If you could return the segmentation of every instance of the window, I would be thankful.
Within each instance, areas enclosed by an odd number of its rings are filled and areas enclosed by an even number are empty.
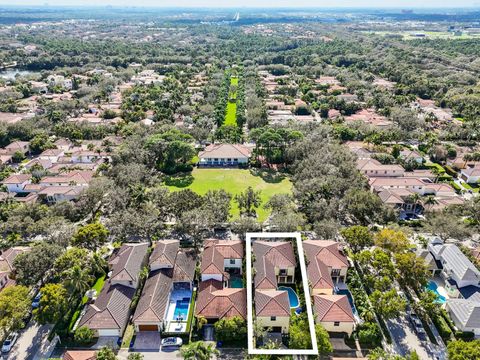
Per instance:
[[[334,326],[340,326],[340,322],[336,321],[335,323],[334,321]]]
[[[270,320],[272,321],[276,321],[276,316],[271,316]]]
[[[338,276],[340,275],[340,271],[342,270],[338,269],[332,269],[331,275],[334,276]]]
[[[235,264],[235,259],[230,259],[230,264],[233,265]]]
[[[133,281],[129,281],[129,285],[133,285]]]
[[[279,275],[282,276],[288,275],[287,274],[287,270],[285,269],[280,269],[279,271]]]

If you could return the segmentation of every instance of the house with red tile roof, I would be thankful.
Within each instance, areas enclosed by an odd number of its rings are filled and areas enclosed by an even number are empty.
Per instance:
[[[121,337],[128,323],[130,315],[130,309],[132,301],[139,283],[141,270],[144,265],[148,247],[148,243],[140,243],[138,244],[123,244],[112,256],[109,261],[109,266],[111,269],[111,274],[97,298],[94,302],[87,305],[86,311],[78,323],[78,327],[86,326],[94,331],[96,336],[103,337]]]
[[[345,333],[350,336],[353,332],[355,327],[355,320],[347,295],[317,295],[313,295],[314,303],[315,322],[322,325],[328,332],[339,333]]]
[[[253,252],[255,259],[255,289],[276,289],[278,284],[293,284],[295,280],[296,257],[294,253],[292,243],[285,241],[261,241],[259,240],[252,243]]]
[[[214,279],[220,282],[224,282],[226,287],[231,280],[231,277],[240,277],[242,274],[242,269],[244,253],[244,245],[242,241],[238,240],[206,240],[204,243],[204,251],[202,257],[200,272],[202,281],[206,281],[210,279]]]
[[[96,360],[96,351],[92,350],[69,350],[68,352],[67,350],[63,356],[63,360]]]
[[[307,262],[307,272],[312,294],[333,294],[336,286],[340,283],[345,283],[348,269],[348,261],[339,243],[331,240],[304,240],[303,247]]]
[[[291,241],[271,241],[257,240],[252,243],[252,250],[254,261],[254,302],[256,322],[265,328],[270,328],[273,333],[288,333],[291,313],[291,306],[289,296],[289,292],[283,287],[279,287],[279,285],[287,286],[295,283],[296,257]]]
[[[290,319],[291,314],[290,303],[287,291],[283,290],[277,290],[273,289],[269,290],[259,289],[261,290],[255,290],[255,310],[256,322],[265,328],[271,328],[271,332],[280,333],[288,333],[289,329]]]
[[[197,317],[203,317],[207,319],[208,323],[213,323],[224,318],[229,318],[237,316],[246,319],[247,313],[247,309],[246,288],[234,288],[224,287],[221,282],[214,279],[210,279],[205,281],[200,281],[197,299],[195,313]]]
[[[244,252],[244,243],[239,240],[206,240],[204,243],[204,251],[202,257],[200,270],[201,276],[201,280],[198,291],[196,307],[196,316],[206,318],[209,323],[213,323],[223,318],[230,318],[236,316],[246,319],[246,290],[243,286],[242,271]]]
[[[14,247],[3,251],[0,255],[0,291],[9,286],[15,285],[15,280],[10,278],[10,274],[14,271],[14,267],[13,263],[17,256],[26,252],[30,251],[30,247]]]
[[[241,144],[211,144],[205,148],[205,150],[200,152],[198,166],[217,167],[225,167],[232,166],[247,165],[252,152],[252,148]]]
[[[13,174],[8,177],[2,181],[2,184],[6,186],[9,193],[23,193],[26,191],[24,190],[26,185],[31,183],[32,174]]]
[[[182,333],[186,332],[188,313],[193,311],[190,307],[197,256],[193,250],[181,248],[179,240],[162,240],[155,242],[153,251],[149,259],[150,274],[146,281],[133,317],[133,323],[137,332],[146,331],[162,331]]]

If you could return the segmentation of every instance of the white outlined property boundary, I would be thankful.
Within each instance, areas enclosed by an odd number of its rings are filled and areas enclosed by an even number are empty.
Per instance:
[[[247,312],[248,334],[248,353],[252,355],[318,355],[318,347],[315,332],[314,320],[311,302],[310,292],[307,275],[305,260],[301,238],[301,234],[297,232],[290,233],[246,233],[246,252],[247,294]],[[252,248],[251,244],[252,238],[284,238],[288,239],[295,238],[297,245],[298,255],[302,277],[302,283],[304,291],[309,327],[311,337],[312,349],[258,349],[254,348],[253,319],[253,297],[252,258]]]

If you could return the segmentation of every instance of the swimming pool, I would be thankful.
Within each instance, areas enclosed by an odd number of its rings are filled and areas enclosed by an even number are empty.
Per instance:
[[[232,277],[230,280],[230,287],[233,288],[243,288],[243,282],[241,278],[239,277]]]
[[[427,285],[426,289],[431,291],[435,293],[437,296],[437,302],[441,304],[443,304],[446,302],[446,298],[439,293],[438,290],[438,285],[433,281],[429,281],[429,282]]]
[[[297,308],[299,305],[299,300],[297,295],[293,288],[284,286],[281,286],[277,289],[280,290],[284,290],[288,292],[288,295],[290,304],[290,308]]]
[[[184,299],[182,300],[177,300],[175,310],[173,315],[173,319],[176,320],[180,318],[183,320],[186,320],[188,315],[188,311],[190,300],[191,299]]]

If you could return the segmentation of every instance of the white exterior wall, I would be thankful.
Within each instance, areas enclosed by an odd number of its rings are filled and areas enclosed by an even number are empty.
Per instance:
[[[24,187],[30,182],[23,182],[25,183],[17,184],[6,184],[6,185],[8,192],[13,193],[19,193],[24,192]]]
[[[212,279],[217,280],[221,282],[223,281],[223,274],[202,274],[201,279],[201,281],[206,281]]]
[[[230,263],[230,260],[232,259],[224,259],[224,268],[237,268],[241,270],[242,268],[242,259],[234,259],[235,263],[233,264]]]
[[[119,329],[98,329],[97,334],[98,332],[98,336],[106,336],[104,337],[111,336],[115,336],[119,337],[121,336],[120,331]]]

